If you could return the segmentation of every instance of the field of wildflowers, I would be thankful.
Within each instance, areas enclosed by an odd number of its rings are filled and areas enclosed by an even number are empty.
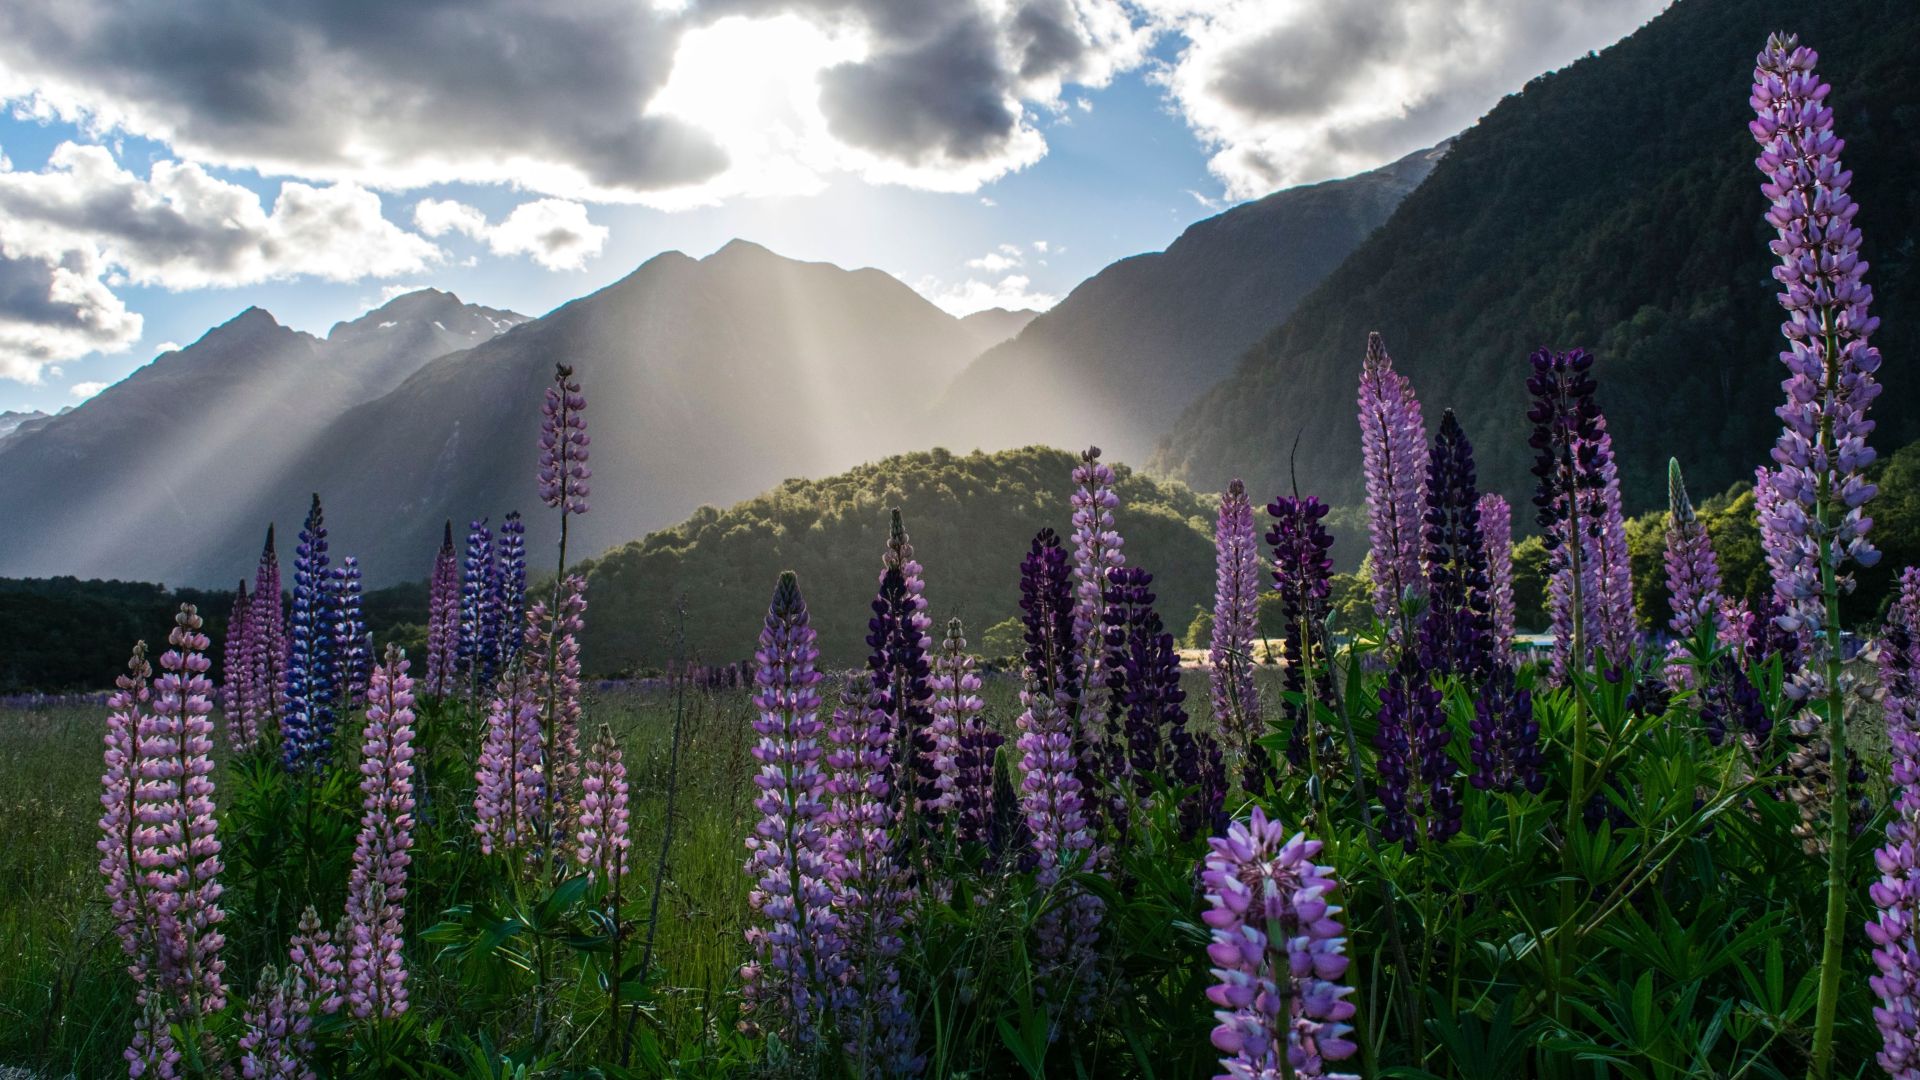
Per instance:
[[[1869,413],[1881,365],[1846,173],[1812,51],[1781,35],[1759,54],[1752,97],[1786,336],[1781,435],[1757,482],[1771,594],[1729,596],[1676,462],[1670,467],[1665,618],[1637,611],[1600,358],[1577,348],[1527,358],[1535,523],[1551,553],[1554,650],[1543,664],[1515,655],[1511,507],[1478,488],[1471,438],[1449,409],[1432,426],[1378,334],[1366,342],[1358,378],[1373,607],[1366,625],[1332,625],[1329,506],[1294,490],[1259,505],[1237,479],[1219,498],[1211,646],[1204,669],[1184,671],[1147,569],[1129,562],[1114,470],[1091,447],[1080,457],[1067,533],[1040,526],[1015,566],[1025,639],[1016,672],[984,672],[958,619],[936,627],[928,608],[941,583],[894,514],[869,612],[811,611],[795,574],[775,580],[752,664],[694,668],[636,687],[583,687],[578,646],[590,605],[567,548],[566,520],[589,511],[588,395],[564,364],[547,389],[537,463],[541,499],[562,521],[556,558],[532,577],[519,515],[446,533],[433,561],[424,658],[372,650],[354,558],[334,560],[318,495],[296,539],[288,606],[273,531],[216,653],[193,606],[183,605],[160,650],[137,645],[106,706],[31,704],[0,730],[0,862],[13,886],[1,902],[0,1059],[86,1075],[287,1077],[784,1076],[1673,1077],[1920,1076],[1920,569],[1903,572],[1888,620],[1859,646],[1839,625],[1848,566],[1872,566]],[[871,656],[862,672],[820,671],[815,620],[865,619]],[[1279,665],[1256,662],[1258,599],[1270,587],[1285,613]]]

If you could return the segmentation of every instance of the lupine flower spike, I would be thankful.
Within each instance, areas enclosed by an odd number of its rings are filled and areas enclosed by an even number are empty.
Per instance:
[[[527,571],[524,522],[518,511],[508,513],[502,523],[497,539],[494,610],[500,627],[498,635],[498,669],[503,669],[517,655],[524,640],[527,603]]]
[[[1495,659],[1501,665],[1510,667],[1515,664],[1516,603],[1514,593],[1514,572],[1512,554],[1512,511],[1506,499],[1496,494],[1484,494],[1480,500],[1480,518],[1489,584],[1488,592],[1494,633]]]
[[[1100,459],[1101,449],[1089,446],[1071,475],[1076,488],[1071,498],[1073,531],[1074,631],[1079,652],[1084,706],[1079,716],[1082,723],[1105,714],[1105,682],[1101,672],[1105,649],[1101,626],[1109,574],[1125,564],[1122,538],[1117,530],[1113,511],[1119,504],[1114,470]]]
[[[286,711],[287,666],[289,645],[287,622],[281,590],[281,578],[273,527],[269,525],[256,575],[249,621],[253,634],[252,660],[253,672],[249,684],[252,693],[251,720],[263,739],[278,738]]]
[[[283,723],[284,757],[289,770],[305,771],[330,753],[335,717],[335,641],[333,633],[333,591],[330,586],[327,534],[319,496],[315,494],[301,534],[295,562],[294,594],[287,673],[287,713]]]
[[[1322,523],[1331,508],[1312,497],[1277,499],[1266,508],[1274,521],[1266,536],[1274,557],[1273,581],[1281,599],[1286,628],[1283,643],[1286,689],[1291,693],[1324,701],[1330,691],[1329,655],[1324,638],[1331,593],[1332,560],[1329,554],[1333,540]],[[1324,784],[1327,778],[1314,769],[1320,752],[1330,744],[1315,722],[1312,701],[1303,706],[1290,703],[1285,708],[1292,722],[1287,756],[1296,768],[1308,769],[1311,783]],[[1247,766],[1246,789],[1257,792],[1273,778],[1267,754],[1256,746]]]
[[[426,685],[427,691],[436,696],[446,696],[453,686],[458,662],[461,605],[460,568],[454,545],[450,519],[445,525],[443,542],[436,556],[430,581]]]
[[[587,755],[582,783],[581,809],[575,838],[577,862],[592,878],[613,891],[625,873],[630,850],[629,785],[622,752],[609,726],[603,724]]]
[[[253,673],[253,631],[250,618],[252,605],[245,580],[241,579],[237,587],[228,622],[221,660],[222,674],[220,701],[226,724],[229,744],[237,753],[245,753],[255,745],[259,734],[252,715],[254,694],[251,684]]]
[[[1534,427],[1528,442],[1538,456],[1531,471],[1538,481],[1533,501],[1550,563],[1549,597],[1554,631],[1553,674],[1560,680],[1589,665],[1596,628],[1588,625],[1592,586],[1592,541],[1600,531],[1599,519],[1605,510],[1599,492],[1606,486],[1597,461],[1597,446],[1605,425],[1594,399],[1593,357],[1581,349],[1559,354],[1542,348],[1530,356],[1531,373],[1527,384],[1532,400],[1527,417]]]
[[[1791,35],[1775,34],[1755,60],[1750,131],[1761,148],[1755,163],[1766,178],[1761,190],[1772,203],[1765,217],[1779,235],[1769,246],[1780,262],[1773,272],[1782,289],[1786,401],[1776,410],[1784,425],[1772,454],[1776,467],[1765,535],[1778,579],[1775,588],[1787,603],[1783,628],[1819,635],[1823,664],[1804,669],[1795,691],[1824,699],[1830,794],[1828,903],[1811,1053],[1811,1070],[1824,1076],[1831,1064],[1845,934],[1848,758],[1842,666],[1836,643],[1839,592],[1852,586],[1848,565],[1874,566],[1880,555],[1867,538],[1873,521],[1863,510],[1877,491],[1865,475],[1876,455],[1866,441],[1874,426],[1867,413],[1881,389],[1875,378],[1882,357],[1869,342],[1878,325],[1854,219],[1859,211],[1849,192],[1852,176],[1839,159],[1845,144],[1834,132],[1829,86],[1814,72],[1818,55]]]
[[[1878,912],[1866,926],[1877,971],[1868,981],[1881,1003],[1872,1012],[1883,1037],[1878,1062],[1890,1076],[1907,1080],[1920,1079],[1920,621],[1920,569],[1908,567],[1900,575],[1900,593],[1879,646],[1882,704],[1890,751],[1890,777],[1898,793],[1886,827],[1887,843],[1874,853],[1881,878],[1868,892]]]
[[[1445,411],[1431,451],[1425,494],[1424,563],[1430,602],[1418,632],[1423,665],[1435,672],[1484,678],[1496,665],[1489,574],[1480,517],[1480,501],[1472,447],[1451,409]]]
[[[1214,838],[1200,878],[1209,909],[1202,914],[1213,938],[1207,950],[1216,982],[1206,993],[1219,1010],[1211,1041],[1222,1053],[1223,1080],[1271,1080],[1282,1077],[1358,1080],[1353,1075],[1328,1071],[1329,1063],[1351,1057],[1358,1048],[1350,1037],[1354,1005],[1346,999],[1353,989],[1340,984],[1348,965],[1342,926],[1334,917],[1342,910],[1331,902],[1338,887],[1331,867],[1313,864],[1323,845],[1298,833],[1288,839],[1284,827],[1256,806],[1247,822],[1234,822],[1222,837]]]
[[[334,698],[344,709],[360,704],[367,690],[372,664],[371,641],[364,618],[362,576],[357,558],[348,555],[331,572],[333,634],[339,686]]]
[[[927,616],[921,568],[905,530],[899,510],[890,513],[889,541],[883,554],[879,588],[872,605],[867,642],[870,648],[867,673],[871,706],[881,712],[888,727],[892,757],[890,783],[899,790],[915,820],[914,835],[939,824],[939,792],[938,749],[934,735],[930,683],[931,619]]]
[[[385,661],[371,673],[361,766],[363,811],[348,887],[347,912],[349,926],[347,1004],[358,1019],[392,1019],[408,1010],[407,971],[402,951],[404,910],[413,839],[413,682],[408,673],[409,663],[397,646],[388,645]]]
[[[1358,412],[1362,435],[1362,459],[1368,510],[1375,612],[1398,641],[1409,629],[1403,608],[1410,592],[1417,593],[1426,587],[1421,562],[1423,524],[1422,487],[1428,473],[1428,451],[1423,418],[1409,379],[1395,371],[1381,335],[1370,332],[1359,383]]]
[[[960,618],[950,620],[934,664],[932,681],[935,742],[938,756],[939,812],[956,816],[956,838],[962,843],[984,843],[987,839],[990,820],[994,755],[1003,737],[985,722],[980,676],[975,673],[976,660],[967,650],[968,645]]]
[[[458,651],[461,666],[478,686],[490,685],[496,673],[495,665],[499,652],[497,639],[502,627],[493,605],[498,593],[496,578],[498,568],[493,547],[493,536],[484,517],[470,523],[461,577],[460,631]]]
[[[743,1028],[776,1033],[787,1043],[804,1048],[816,1043],[831,996],[840,948],[828,876],[828,849],[821,819],[827,811],[821,746],[816,637],[794,574],[785,572],[776,587],[758,644],[755,702],[758,742],[751,752],[761,768],[754,780],[760,793],[754,804],[761,816],[747,842],[747,871],[756,882],[748,897],[753,916],[746,940],[755,956],[741,970],[745,993]]]
[[[1254,645],[1261,560],[1251,504],[1242,481],[1236,477],[1222,496],[1216,528],[1216,592],[1209,664],[1211,699],[1216,727],[1244,757],[1251,740],[1261,735],[1262,715],[1254,674]]]
[[[1689,499],[1678,461],[1669,459],[1669,506],[1664,557],[1671,612],[1668,627],[1676,639],[1670,649],[1667,676],[1670,685],[1686,684],[1688,644],[1703,626],[1712,626],[1716,643],[1727,640],[1727,627],[1723,616],[1719,566],[1704,524],[1700,522]]]

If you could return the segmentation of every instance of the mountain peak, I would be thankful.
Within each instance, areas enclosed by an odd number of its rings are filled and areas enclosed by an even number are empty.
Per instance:
[[[761,244],[740,238],[733,238],[700,262],[750,258],[769,258],[780,259],[784,258]]]

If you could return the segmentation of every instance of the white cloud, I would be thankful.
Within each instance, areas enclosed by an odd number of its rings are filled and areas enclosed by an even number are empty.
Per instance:
[[[966,262],[968,268],[980,270],[990,273],[998,273],[1022,266],[1024,262],[1024,254],[1018,246],[1013,244],[1001,244],[994,250]]]
[[[1044,240],[1036,240],[1031,243],[1032,250],[1042,254],[1048,253],[1049,249],[1049,243]]]
[[[156,356],[165,354],[171,352],[179,351],[181,347],[178,343],[171,341],[165,341],[158,343],[155,347],[155,352]]]
[[[610,229],[590,222],[586,207],[579,203],[556,199],[539,199],[516,206],[498,225],[489,223],[484,213],[458,201],[426,199],[415,206],[415,224],[430,237],[456,231],[486,244],[493,253],[503,255],[526,254],[548,270],[575,270],[583,268],[586,260],[602,252]]]
[[[122,352],[139,339],[144,324],[141,315],[129,311],[101,280],[104,268],[94,254],[83,250],[67,251],[54,260],[30,254],[16,256],[4,235],[0,233],[0,377],[37,384],[46,368],[93,352]]]
[[[1434,143],[1469,126],[1495,104],[1534,76],[1615,41],[1661,11],[1669,0],[1593,0],[1581,3],[1542,3],[1537,0],[1348,0],[1332,5],[1305,0],[1141,0],[1156,25],[1186,39],[1174,62],[1157,74],[1195,134],[1215,151],[1209,165],[1233,199],[1254,197],[1285,186],[1364,171]]]
[[[71,395],[83,401],[96,395],[106,388],[107,383],[100,381],[75,382],[68,388]]]
[[[1030,278],[1021,274],[1006,274],[992,280],[971,277],[951,287],[933,278],[924,278],[914,287],[933,303],[954,316],[962,316],[993,308],[1046,310],[1059,302],[1059,296],[1034,290]]]

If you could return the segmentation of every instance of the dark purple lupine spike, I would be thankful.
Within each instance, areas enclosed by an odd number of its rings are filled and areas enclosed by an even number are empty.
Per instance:
[[[499,629],[497,636],[498,669],[504,669],[517,655],[524,640],[527,603],[527,571],[524,522],[518,510],[505,515],[497,539],[494,612]]]
[[[220,700],[226,723],[229,745],[236,753],[247,753],[255,744],[259,733],[252,716],[254,695],[251,685],[253,670],[253,631],[250,618],[252,603],[244,577],[238,583],[228,621],[221,657],[222,680]]]
[[[493,549],[493,535],[483,517],[470,522],[462,571],[461,612],[459,647],[459,660],[476,684],[487,685],[493,681],[498,650],[497,640],[499,621],[493,606],[497,595],[496,579],[497,569]]]
[[[1469,781],[1480,790],[1512,793],[1524,790],[1538,795],[1545,787],[1544,759],[1539,744],[1540,729],[1534,718],[1530,691],[1516,685],[1512,670],[1499,664],[1477,693],[1475,718],[1470,722],[1470,757],[1474,768]]]
[[[443,542],[436,556],[430,584],[427,644],[428,658],[426,685],[429,692],[437,697],[447,695],[453,687],[457,672],[461,599],[459,569],[450,520],[445,523]]]
[[[1455,781],[1456,767],[1446,748],[1452,737],[1440,692],[1411,653],[1391,672],[1381,693],[1375,742],[1379,775],[1378,790],[1384,813],[1381,831],[1382,840],[1399,840],[1409,854],[1417,850],[1422,842],[1442,844],[1461,829],[1462,806]]]
[[[1004,738],[986,723],[979,675],[975,673],[976,660],[968,651],[962,620],[955,618],[950,621],[935,663],[932,685],[936,752],[939,757],[941,812],[955,815],[955,838],[962,844],[987,842],[989,832],[995,753]]]
[[[891,513],[889,542],[885,551],[879,589],[873,602],[867,642],[870,648],[868,675],[872,706],[884,715],[891,731],[894,775],[888,779],[899,788],[912,824],[910,842],[924,841],[926,830],[939,826],[939,775],[933,726],[930,651],[932,645],[920,569],[897,509]]]
[[[275,544],[274,527],[269,525],[256,574],[250,621],[256,638],[252,657],[254,668],[251,684],[253,694],[252,717],[262,739],[277,739],[286,711],[286,691],[289,638],[286,613],[281,588],[281,575]]]
[[[1489,574],[1480,519],[1479,496],[1472,446],[1450,408],[1445,411],[1431,450],[1425,491],[1424,564],[1430,601],[1418,635],[1424,665],[1434,673],[1484,679],[1495,665]]]
[[[338,683],[335,699],[344,708],[353,708],[363,701],[369,682],[372,667],[371,644],[363,614],[363,586],[362,575],[356,556],[347,556],[330,573],[333,645]]]
[[[335,718],[336,658],[332,631],[333,615],[327,535],[321,503],[316,492],[300,535],[295,561],[294,594],[287,673],[287,712],[283,724],[283,755],[289,771],[304,771],[330,755]]]
[[[1594,564],[1610,512],[1608,493],[1612,463],[1603,417],[1594,398],[1597,385],[1592,376],[1593,357],[1580,348],[1562,354],[1541,348],[1530,356],[1531,373],[1527,385],[1532,399],[1527,417],[1534,427],[1528,443],[1538,455],[1531,471],[1538,481],[1534,501],[1543,541],[1551,556],[1552,578],[1549,587],[1555,631],[1554,672],[1557,679],[1587,668],[1604,630],[1593,623],[1601,572]]]
[[[1265,538],[1274,551],[1274,582],[1281,599],[1286,628],[1283,645],[1284,687],[1294,695],[1308,695],[1307,669],[1312,671],[1312,696],[1331,704],[1330,666],[1324,633],[1331,595],[1332,562],[1329,553],[1333,540],[1322,523],[1331,508],[1316,498],[1280,497],[1266,508],[1274,521]],[[1308,767],[1314,748],[1327,744],[1327,734],[1317,730],[1310,708],[1289,703],[1283,708],[1292,725],[1287,757],[1298,768]],[[1247,779],[1248,790],[1257,792],[1272,781],[1266,754],[1250,755]]]
[[[1109,574],[1104,621],[1107,652],[1103,668],[1108,687],[1107,739],[1110,750],[1109,777],[1115,781],[1131,776],[1135,795],[1144,798],[1152,794],[1157,784],[1170,783],[1192,789],[1181,814],[1189,837],[1212,820],[1214,808],[1201,802],[1210,794],[1203,784],[1202,750],[1189,730],[1177,650],[1153,604],[1152,575],[1140,567],[1121,567]],[[1125,833],[1124,806],[1115,805],[1116,821]]]

